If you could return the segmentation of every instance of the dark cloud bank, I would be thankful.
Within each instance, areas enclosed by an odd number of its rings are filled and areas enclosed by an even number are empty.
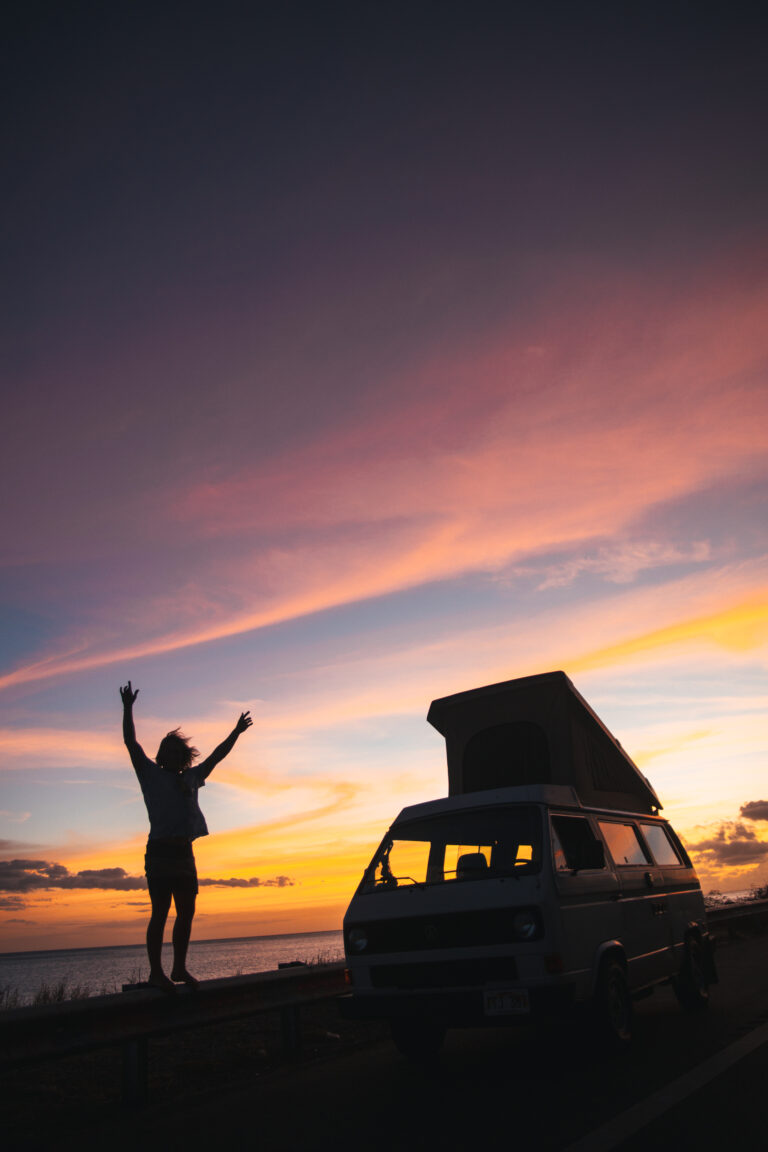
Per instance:
[[[19,893],[51,888],[70,889],[94,889],[128,891],[146,890],[147,885],[145,876],[131,876],[122,868],[85,869],[73,874],[63,865],[41,860],[15,859],[0,862],[0,891]],[[238,888],[281,887],[292,886],[295,882],[289,877],[282,875],[264,880],[258,877],[242,878],[199,878],[200,886],[217,886]],[[0,897],[0,908],[17,908],[22,905],[12,902],[19,897]]]
[[[760,800],[745,803],[740,809],[740,816],[747,819],[754,820],[768,820],[768,801]]]
[[[744,803],[741,807],[739,814],[742,820],[722,822],[718,831],[711,837],[689,846],[697,856],[704,858],[708,864],[725,865],[757,865],[768,857],[768,842],[759,838],[756,829],[744,821],[768,821],[768,801],[758,800]]]

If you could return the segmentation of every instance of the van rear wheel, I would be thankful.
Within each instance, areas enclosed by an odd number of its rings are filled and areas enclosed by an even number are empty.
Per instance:
[[[624,969],[618,961],[607,960],[602,966],[595,996],[595,1012],[598,1038],[614,1051],[626,1049],[632,1038],[633,1013],[632,1002]]]
[[[396,1019],[391,1022],[392,1039],[397,1049],[402,1055],[411,1060],[427,1060],[436,1056],[442,1047],[447,1029],[442,1022],[420,1018],[418,1019]]]
[[[706,1008],[709,1002],[709,986],[704,953],[700,941],[691,936],[686,943],[683,965],[673,982],[674,991],[682,1008],[687,1011],[700,1011]]]

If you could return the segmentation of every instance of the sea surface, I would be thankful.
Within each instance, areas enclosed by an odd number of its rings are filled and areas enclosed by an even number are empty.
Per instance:
[[[99,995],[121,990],[123,984],[146,980],[148,973],[146,951],[143,945],[0,953],[0,1002],[24,1004],[33,1003],[42,988],[52,989],[64,981],[70,991],[78,986],[84,995]],[[343,959],[342,931],[333,931],[195,941],[190,942],[187,967],[198,979],[209,979],[277,969],[279,964],[293,961],[328,962]],[[172,950],[168,942],[164,947],[165,972],[171,972]]]

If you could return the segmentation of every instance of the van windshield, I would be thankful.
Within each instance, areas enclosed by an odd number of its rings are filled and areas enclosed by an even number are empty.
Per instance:
[[[539,871],[541,856],[541,823],[538,810],[531,806],[516,805],[443,814],[420,820],[398,823],[392,827],[365,873],[362,888],[369,891],[412,885],[417,886],[475,881],[480,879],[522,874]]]

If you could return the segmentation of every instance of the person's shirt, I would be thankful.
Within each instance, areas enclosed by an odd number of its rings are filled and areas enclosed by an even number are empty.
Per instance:
[[[140,785],[150,821],[149,839],[182,838],[192,840],[208,834],[206,822],[198,803],[198,789],[203,786],[210,769],[206,760],[192,766],[180,773],[169,772],[145,754],[140,745],[136,744],[129,752]]]

